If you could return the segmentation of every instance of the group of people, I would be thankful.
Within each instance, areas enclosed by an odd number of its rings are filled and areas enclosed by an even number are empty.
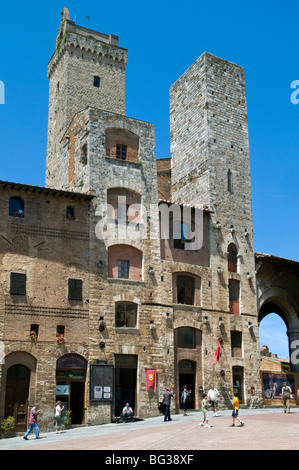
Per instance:
[[[200,426],[210,427],[209,423],[209,414],[211,407],[213,410],[213,416],[218,416],[218,402],[220,398],[219,392],[212,383],[210,389],[207,394],[204,392],[201,406],[201,410],[203,414],[203,418],[200,424]],[[164,421],[171,421],[170,412],[171,399],[174,398],[173,391],[169,388],[167,388],[163,395],[161,410],[163,410],[164,417]],[[238,415],[239,411],[239,399],[237,393],[233,393],[232,402],[233,409],[232,416],[232,422],[231,426],[234,427],[236,419],[240,423],[239,425],[240,427],[244,426],[244,422],[240,419]],[[187,416],[187,412],[188,406],[191,401],[191,390],[188,390],[187,384],[185,385],[181,395],[181,402],[183,409],[183,416]]]
[[[28,436],[34,429],[35,431],[35,435],[36,439],[40,439],[39,434],[38,417],[42,412],[39,408],[39,402],[32,407],[32,408],[30,412],[29,423],[29,427],[27,431],[23,437],[26,440],[28,440]],[[64,410],[64,406],[62,406],[61,400],[56,403],[54,416],[56,431],[57,434],[63,432],[64,426],[63,420],[62,417],[62,411]]]

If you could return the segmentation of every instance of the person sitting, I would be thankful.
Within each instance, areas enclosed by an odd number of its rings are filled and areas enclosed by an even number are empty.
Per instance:
[[[130,408],[129,403],[126,403],[126,405],[123,409],[122,411],[122,415],[123,423],[127,422],[126,421],[126,418],[130,418],[130,422],[133,422],[133,411],[131,407]]]

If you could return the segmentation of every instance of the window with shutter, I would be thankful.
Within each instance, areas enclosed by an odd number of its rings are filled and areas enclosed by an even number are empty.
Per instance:
[[[71,300],[82,301],[82,280],[74,279],[69,279],[68,284],[68,299]]]
[[[10,282],[10,294],[17,295],[26,295],[26,274],[16,273],[11,273]]]

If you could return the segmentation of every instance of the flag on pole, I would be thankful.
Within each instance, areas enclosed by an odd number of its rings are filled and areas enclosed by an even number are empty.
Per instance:
[[[220,357],[220,350],[221,338],[219,338],[217,347],[216,351],[214,364],[215,364],[219,361]]]
[[[156,391],[156,370],[154,369],[145,369],[146,387],[146,391],[148,391],[150,387],[152,387],[155,393]]]

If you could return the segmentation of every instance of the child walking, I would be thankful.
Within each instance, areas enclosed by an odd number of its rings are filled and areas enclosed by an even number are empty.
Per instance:
[[[244,422],[242,422],[238,416],[239,408],[239,399],[237,393],[233,393],[232,395],[233,399],[232,405],[233,405],[232,419],[233,421],[231,425],[231,427],[234,427],[235,425],[235,420],[236,418],[238,422],[239,420],[240,425],[239,425],[240,427],[244,426]]]
[[[207,394],[204,394],[203,396],[202,405],[203,419],[201,423],[200,422],[200,426],[205,426],[206,428],[210,428],[210,426],[208,423],[208,413],[210,405],[208,402],[208,399]]]

